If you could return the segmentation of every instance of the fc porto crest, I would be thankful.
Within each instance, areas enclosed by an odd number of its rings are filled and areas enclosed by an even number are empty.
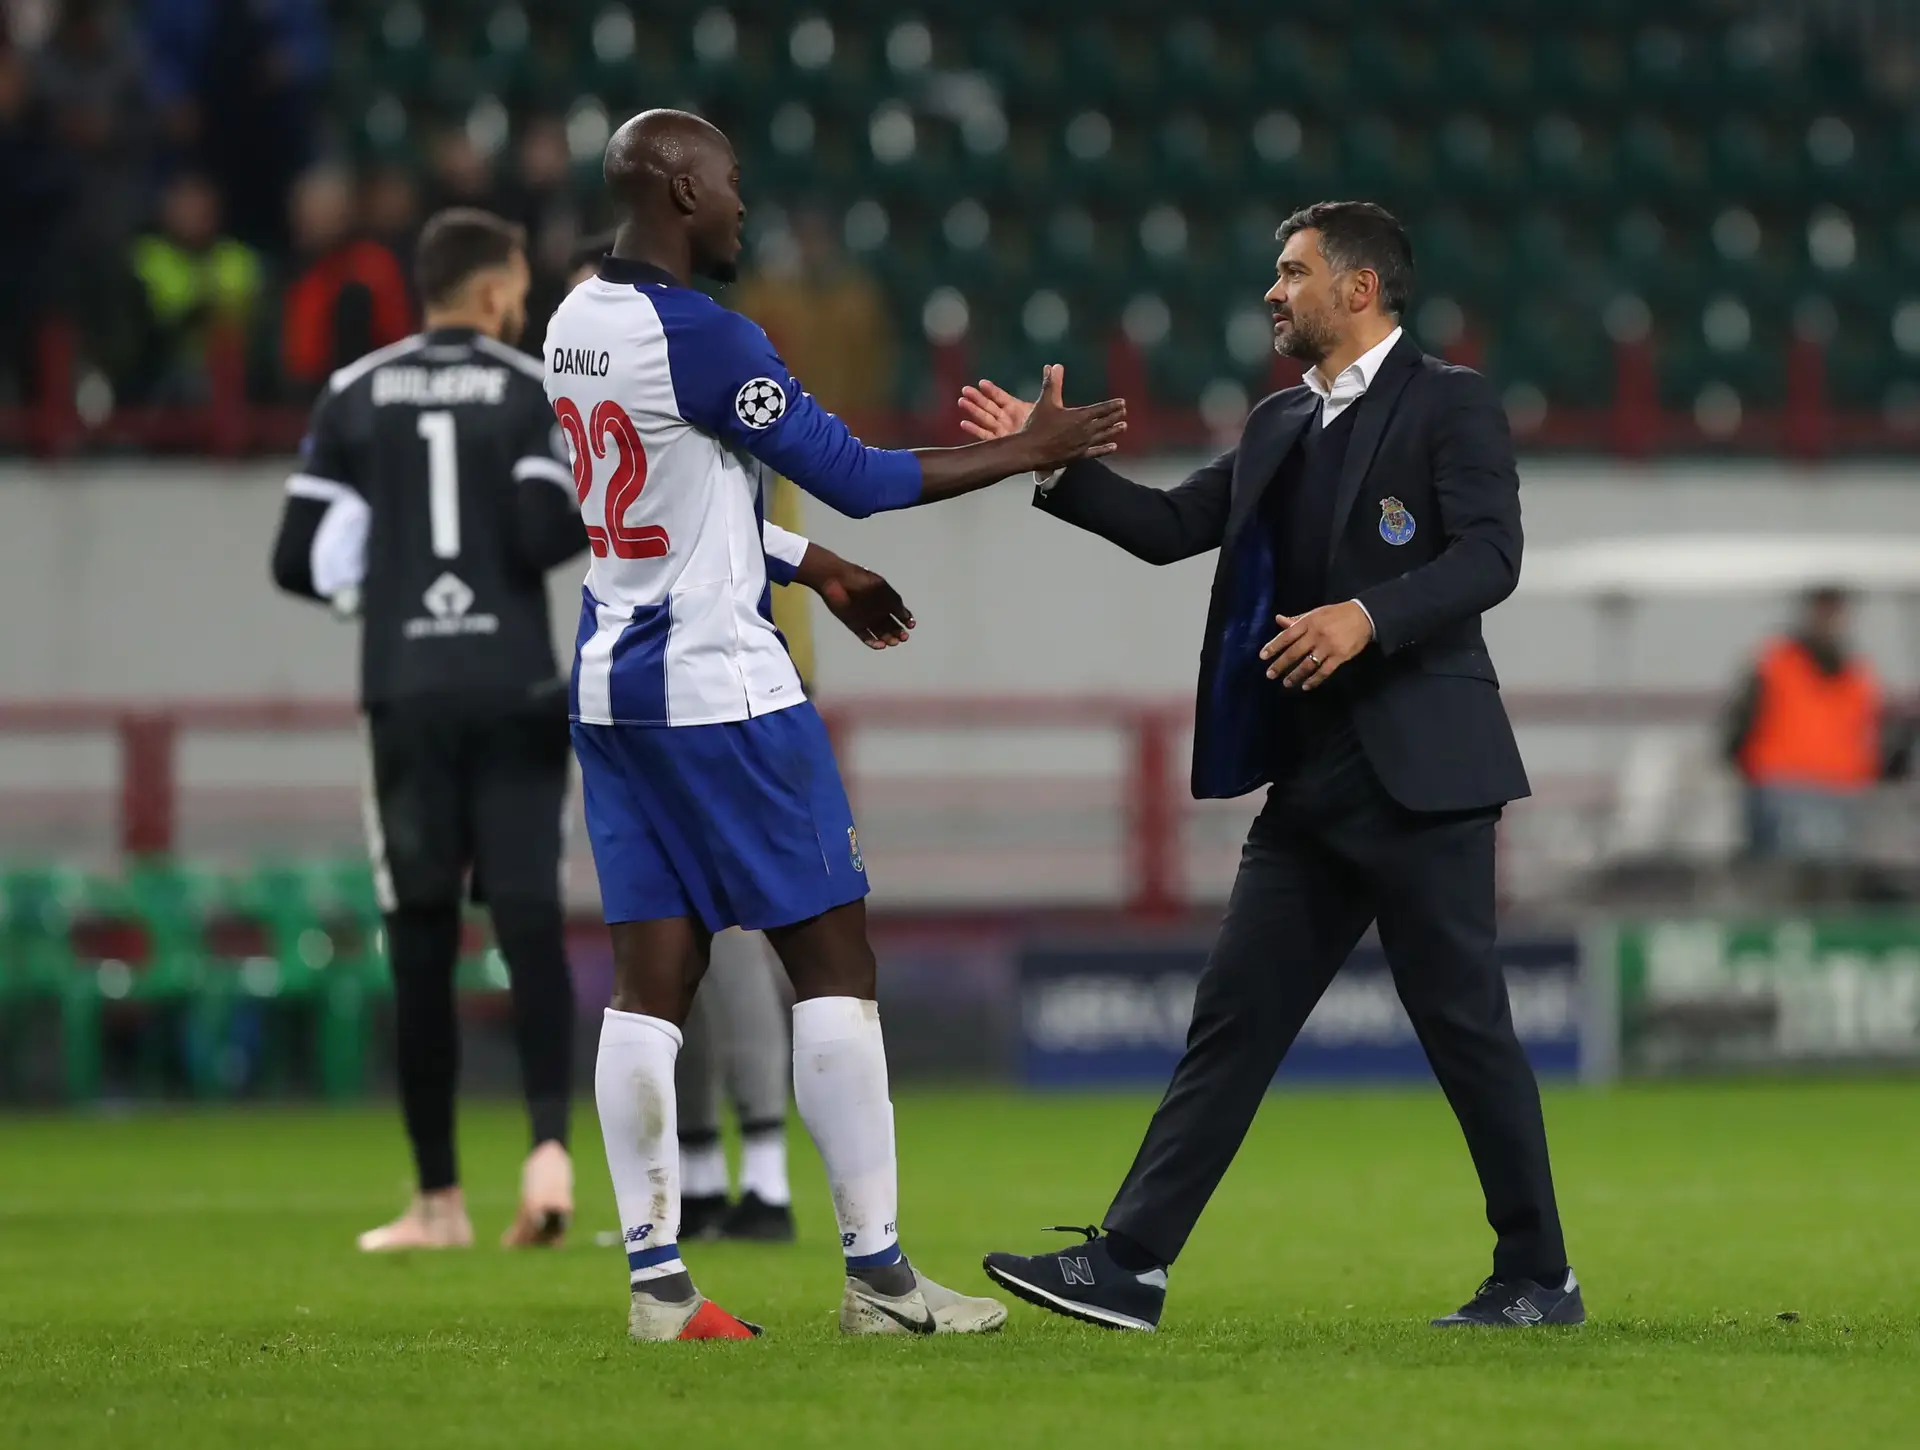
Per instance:
[[[850,862],[855,871],[864,874],[864,859],[858,840],[856,828],[850,826],[847,831]]]
[[[1397,546],[1407,544],[1416,534],[1416,520],[1398,498],[1390,496],[1380,501],[1381,515],[1379,526],[1380,535],[1386,543]]]

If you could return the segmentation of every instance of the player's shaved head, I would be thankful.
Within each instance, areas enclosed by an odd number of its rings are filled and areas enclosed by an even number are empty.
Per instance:
[[[662,108],[639,113],[620,126],[609,140],[604,157],[604,177],[610,187],[624,200],[638,199],[638,192],[652,185],[670,185],[675,177],[691,173],[697,158],[708,148],[716,148],[731,158],[733,150],[724,133],[704,119],[687,112]]]
[[[631,117],[611,136],[604,155],[603,175],[625,216],[614,247],[615,255],[650,262],[686,279],[695,273],[723,281],[732,280],[740,248],[739,229],[745,212],[739,201],[737,163],[726,135],[705,119],[683,111],[657,108]]]

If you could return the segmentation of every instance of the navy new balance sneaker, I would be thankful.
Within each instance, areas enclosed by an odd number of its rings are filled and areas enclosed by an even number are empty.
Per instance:
[[[983,1269],[992,1280],[1026,1302],[1062,1315],[1111,1329],[1153,1332],[1164,1307],[1167,1277],[1164,1267],[1136,1273],[1113,1262],[1106,1239],[1093,1227],[1061,1226],[1048,1231],[1084,1234],[1086,1242],[1063,1251],[1030,1256],[991,1252],[983,1258]]]
[[[1571,1269],[1560,1287],[1547,1287],[1528,1279],[1503,1280],[1491,1277],[1482,1283],[1472,1300],[1453,1313],[1430,1321],[1433,1327],[1473,1326],[1497,1328],[1530,1328],[1544,1324],[1568,1326],[1583,1325],[1586,1318],[1581,1290]]]

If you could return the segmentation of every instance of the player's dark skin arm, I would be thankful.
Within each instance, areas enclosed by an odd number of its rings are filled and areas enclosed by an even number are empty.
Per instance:
[[[1062,399],[1063,369],[1051,366],[1044,370],[1041,393],[1020,431],[957,447],[914,450],[922,465],[922,505],[958,496],[1019,474],[1050,471],[1080,459],[1095,457],[1115,451],[1126,428],[1124,400],[1114,399],[1078,408],[1067,408]]]
[[[818,594],[831,613],[871,649],[881,649],[905,643],[916,621],[896,590],[881,576],[843,558],[811,540],[795,574],[795,581]]]

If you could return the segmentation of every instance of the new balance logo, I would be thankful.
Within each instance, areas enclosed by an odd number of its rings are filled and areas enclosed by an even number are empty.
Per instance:
[[[843,1251],[851,1248],[857,1236],[854,1232],[842,1232],[841,1237]]]
[[[649,1237],[654,1226],[650,1223],[638,1227],[630,1228],[625,1231],[624,1238],[626,1245],[630,1246],[642,1243]]]
[[[1089,1259],[1085,1256],[1063,1256],[1058,1259],[1064,1282],[1068,1286],[1078,1285],[1092,1287],[1095,1283],[1095,1277]]]
[[[1544,1317],[1543,1313],[1531,1303],[1529,1299],[1522,1297],[1503,1311],[1504,1315],[1515,1324],[1524,1327],[1541,1323]]]

